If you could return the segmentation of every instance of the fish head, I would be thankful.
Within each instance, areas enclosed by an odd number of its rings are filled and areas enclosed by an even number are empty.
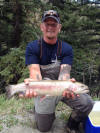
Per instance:
[[[79,82],[75,82],[75,83],[78,88],[78,89],[83,90],[88,90],[89,89],[87,85],[84,84]]]

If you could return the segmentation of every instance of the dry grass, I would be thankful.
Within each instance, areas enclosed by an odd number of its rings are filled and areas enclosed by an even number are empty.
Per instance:
[[[14,97],[8,100],[5,95],[5,94],[1,95],[0,96],[0,131],[1,131],[5,128],[7,127],[8,128],[15,125],[20,123],[23,124],[23,122],[21,122],[19,118],[24,118],[24,120],[28,117],[27,114],[28,112],[33,110],[34,103],[34,99],[26,99],[24,98],[22,99]],[[71,109],[67,106],[61,102],[60,101],[56,108],[56,116],[60,118],[60,119],[67,120],[71,111]],[[16,117],[17,115],[17,119]]]

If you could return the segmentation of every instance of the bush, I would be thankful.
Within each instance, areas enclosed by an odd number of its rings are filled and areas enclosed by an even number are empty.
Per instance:
[[[25,66],[25,51],[20,49],[21,48],[11,48],[8,54],[6,55],[1,57],[0,60],[1,63],[0,68],[0,77],[1,81],[0,86],[0,92],[4,92],[5,91],[4,88],[6,85],[11,84],[15,84],[15,83],[23,81],[24,78],[27,77],[28,77],[28,71],[26,67]]]

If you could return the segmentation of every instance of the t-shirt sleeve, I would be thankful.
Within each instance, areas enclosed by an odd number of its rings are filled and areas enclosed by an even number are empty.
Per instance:
[[[39,49],[36,43],[32,42],[34,43],[29,43],[26,48],[25,57],[25,63],[26,65],[35,64],[39,64]]]
[[[67,46],[63,47],[63,57],[61,63],[62,64],[67,64],[72,65],[73,61],[73,50],[71,46],[66,44],[65,45]]]

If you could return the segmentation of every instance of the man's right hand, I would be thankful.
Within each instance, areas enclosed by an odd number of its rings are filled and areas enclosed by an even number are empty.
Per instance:
[[[27,89],[25,93],[26,94],[19,94],[20,99],[21,98],[25,97],[26,98],[30,98],[38,96],[37,95],[36,91],[35,93],[33,89]],[[24,81],[27,87],[28,84],[29,86],[29,82],[35,81],[33,79],[29,78],[25,79]]]
[[[37,95],[37,93],[32,90],[34,89],[27,89],[25,94],[25,98],[30,98],[38,96]]]

